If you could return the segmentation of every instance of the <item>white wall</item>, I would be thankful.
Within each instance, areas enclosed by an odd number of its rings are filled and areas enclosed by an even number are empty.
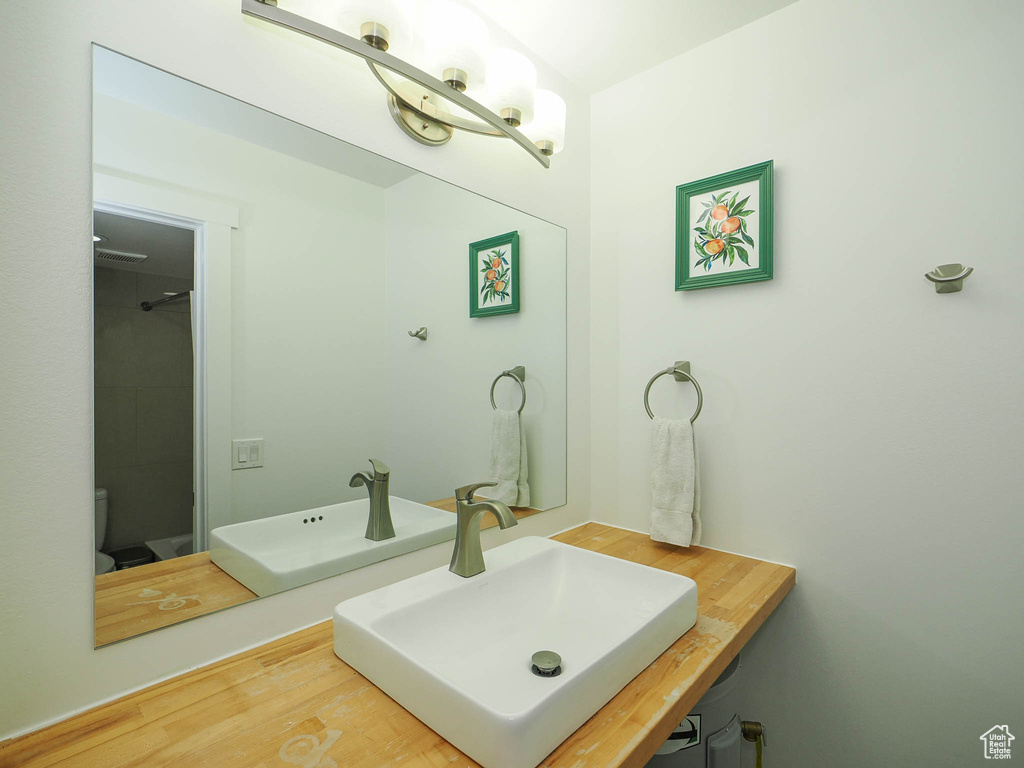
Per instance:
[[[565,504],[566,314],[565,231],[558,226],[425,176],[414,176],[387,189],[388,453],[395,492],[415,499],[448,498],[458,486],[490,479],[491,383],[500,372],[521,364],[527,368],[527,402],[522,414],[528,447],[531,506],[544,509]],[[515,230],[520,236],[521,309],[519,313],[485,318],[469,317],[468,281],[468,244]],[[500,408],[519,409],[522,394],[508,377],[495,386],[495,402]],[[408,337],[406,330],[428,326],[427,343]],[[423,452],[430,445],[429,461]]]
[[[365,456],[384,451],[385,437],[379,427],[385,417],[385,402],[378,383],[385,367],[384,254],[384,190],[219,132],[97,93],[94,100],[94,161],[106,169],[157,188],[193,190],[203,196],[228,201],[239,210],[239,227],[232,232],[231,265],[231,380],[210,383],[230,387],[232,438],[265,438],[264,467],[251,470],[230,471],[231,506],[217,505],[209,510],[210,527],[357,499],[358,490],[348,488],[348,475],[365,464]],[[354,315],[366,323],[354,334],[349,321]],[[214,444],[212,451],[230,451],[230,445]]]
[[[1024,293],[1018,290],[1017,193],[1024,166],[1020,145],[1023,4],[1007,1],[966,2],[805,0],[593,97],[591,365],[595,371],[592,410],[594,510],[604,520],[642,530],[649,525],[646,447],[649,426],[641,398],[647,378],[677,359],[690,359],[706,399],[696,429],[701,447],[706,545],[797,565],[799,584],[753,642],[746,657],[741,717],[764,720],[771,734],[769,755],[776,766],[967,765],[981,760],[978,736],[996,723],[1024,724],[1021,590],[1024,580],[1021,462]],[[685,293],[674,291],[674,186],[771,158],[775,161],[775,280]],[[976,267],[961,294],[938,296],[922,274],[939,264],[957,261]],[[693,408],[692,388],[661,379],[651,399],[658,414],[683,416]]]
[[[443,545],[96,651],[92,650],[92,450],[90,41],[94,41],[567,227],[569,271],[584,272],[589,242],[589,100],[540,63],[540,84],[565,94],[569,110],[569,143],[547,172],[511,143],[460,135],[441,150],[416,145],[392,124],[382,91],[361,61],[242,16],[235,1],[182,0],[172,8],[152,0],[26,3],[0,0],[3,25],[0,58],[4,138],[0,148],[0,354],[4,363],[0,379],[0,536],[9,546],[0,562],[0,739],[166,676],[171,675],[324,618],[339,599],[448,561],[451,545]],[[569,329],[569,505],[526,520],[513,531],[485,531],[485,547],[521,535],[551,533],[588,519],[589,493],[588,291],[569,294],[569,314],[578,319]]]

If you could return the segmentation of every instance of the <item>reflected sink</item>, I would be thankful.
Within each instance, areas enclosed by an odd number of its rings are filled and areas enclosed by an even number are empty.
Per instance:
[[[383,542],[365,539],[370,500],[364,499],[215,528],[210,534],[210,558],[216,565],[261,597],[286,590],[451,539],[455,532],[455,515],[449,512],[389,495],[391,514],[396,536]]]
[[[485,552],[487,571],[473,578],[461,578],[443,567],[339,603],[334,612],[335,653],[436,732],[486,768],[533,768],[693,625],[697,616],[697,585],[688,578],[538,537],[526,537]],[[543,678],[532,671],[532,654],[544,650],[561,656],[561,675]]]

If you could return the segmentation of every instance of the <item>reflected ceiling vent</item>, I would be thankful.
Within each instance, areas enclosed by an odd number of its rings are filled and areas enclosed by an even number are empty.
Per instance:
[[[134,253],[121,252],[105,249],[97,248],[95,251],[96,262],[101,264],[105,262],[114,262],[124,264],[135,264],[147,259],[147,255]]]

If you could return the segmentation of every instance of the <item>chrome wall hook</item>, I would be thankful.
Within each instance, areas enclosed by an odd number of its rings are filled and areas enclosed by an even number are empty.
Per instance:
[[[963,285],[963,280],[973,272],[972,266],[965,268],[962,264],[954,263],[939,266],[934,270],[925,274],[926,279],[934,283],[937,293],[949,293],[962,291]]]
[[[427,327],[421,327],[417,330],[412,330],[408,331],[408,335],[411,337],[417,338],[421,340],[426,341],[428,336],[428,331]]]

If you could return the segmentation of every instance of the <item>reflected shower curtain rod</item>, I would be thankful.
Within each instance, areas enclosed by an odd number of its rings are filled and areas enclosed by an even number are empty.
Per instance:
[[[150,311],[155,307],[165,303],[175,301],[190,295],[190,291],[184,291],[153,302],[149,302],[145,301],[140,303],[140,308],[146,312]]]

